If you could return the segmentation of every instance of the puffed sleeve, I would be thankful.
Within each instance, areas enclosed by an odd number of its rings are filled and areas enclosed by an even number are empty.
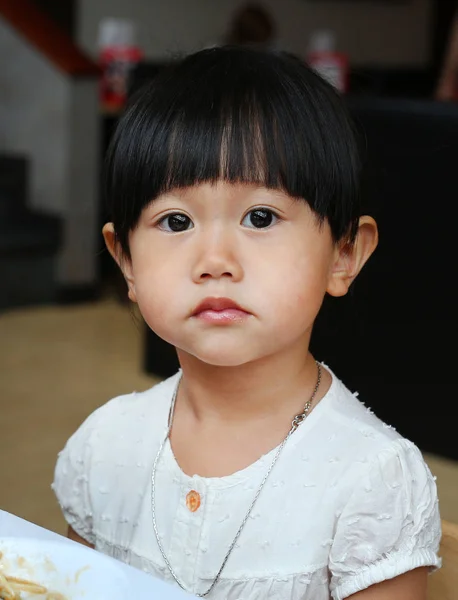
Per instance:
[[[66,521],[77,533],[91,544],[95,543],[93,532],[92,512],[89,485],[89,481],[92,456],[92,447],[95,427],[96,413],[93,413],[70,438],[65,447],[59,454],[55,470],[54,481],[52,486]]]
[[[441,565],[437,554],[441,535],[441,527],[435,482],[417,447],[409,441],[401,439],[394,442],[367,465],[367,469],[354,488],[339,517],[330,554],[331,592],[334,600],[341,600],[372,585],[397,576],[419,567],[437,568]]]

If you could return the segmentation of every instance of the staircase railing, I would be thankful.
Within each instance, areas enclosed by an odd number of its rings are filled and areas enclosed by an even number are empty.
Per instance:
[[[21,35],[52,63],[63,72],[72,77],[86,77],[97,76],[100,70],[96,62],[87,56],[78,47],[67,33],[60,28],[55,22],[30,0],[0,0],[0,15]]]

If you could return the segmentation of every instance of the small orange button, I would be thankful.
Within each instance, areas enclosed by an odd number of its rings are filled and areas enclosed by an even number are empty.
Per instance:
[[[187,494],[186,499],[186,505],[188,509],[192,512],[196,512],[199,509],[201,502],[200,494],[196,491],[192,490]]]

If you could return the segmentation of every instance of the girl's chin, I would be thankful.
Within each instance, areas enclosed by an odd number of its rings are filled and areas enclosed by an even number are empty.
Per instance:
[[[188,350],[181,350],[177,348],[177,350],[179,357],[185,355],[190,356],[194,359],[209,366],[225,368],[232,368],[241,366],[256,360],[261,357],[244,354],[239,349],[232,352],[224,351],[226,352],[207,352]]]
[[[233,368],[238,367],[244,365],[248,362],[252,362],[249,360],[241,360],[240,356],[236,357],[235,356],[231,357],[225,356],[224,357],[218,356],[202,356],[194,355],[195,358],[201,362],[209,366],[217,367],[222,368]]]

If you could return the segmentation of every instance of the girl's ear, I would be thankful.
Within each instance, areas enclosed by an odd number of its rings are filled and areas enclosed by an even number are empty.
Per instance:
[[[376,222],[372,217],[366,216],[362,216],[359,221],[357,236],[354,243],[344,242],[337,246],[334,262],[332,266],[327,288],[327,292],[331,295],[337,297],[345,295],[353,282],[377,246],[378,242],[378,231]]]
[[[106,223],[102,230],[103,235],[106,246],[111,255],[120,268],[126,281],[128,288],[128,297],[132,302],[136,302],[136,298],[135,285],[131,261],[122,251],[122,249],[117,239],[113,224],[114,223]]]

